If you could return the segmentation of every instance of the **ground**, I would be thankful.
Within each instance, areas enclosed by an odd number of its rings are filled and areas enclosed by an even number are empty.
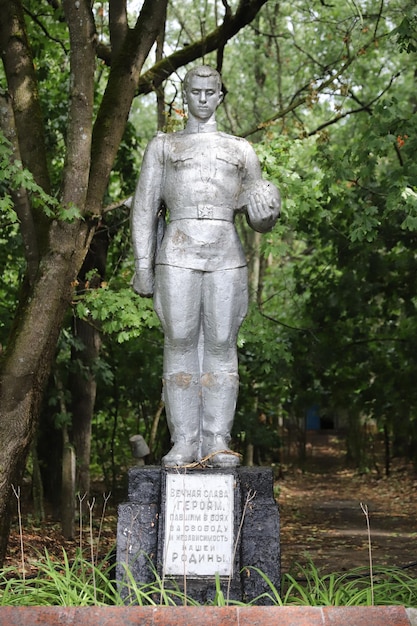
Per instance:
[[[385,477],[382,468],[360,475],[354,470],[347,467],[341,439],[331,433],[310,434],[305,472],[294,470],[285,472],[277,487],[281,518],[281,533],[282,567],[283,572],[291,571],[295,563],[306,564],[310,558],[323,573],[345,571],[357,567],[368,567],[369,561],[368,520],[370,529],[372,558],[373,565],[405,567],[409,573],[417,575],[417,503],[416,499],[417,475],[406,462],[398,460],[393,461],[390,476]]]
[[[343,444],[335,433],[309,434],[305,471],[300,471],[292,462],[284,465],[282,475],[277,481],[275,489],[280,509],[281,523],[282,572],[293,572],[297,563],[303,565],[312,560],[321,573],[340,572],[357,567],[367,567],[369,563],[369,549],[367,521],[369,521],[373,564],[405,567],[408,573],[417,575],[417,475],[409,465],[398,460],[393,463],[391,475],[387,477],[375,470],[361,475],[346,466]],[[36,525],[29,509],[25,505],[22,518],[25,571],[30,574],[38,557],[45,549],[60,562],[63,548],[71,555],[79,545],[87,558],[91,558],[90,541],[90,524],[86,523],[74,540],[66,541],[62,536],[57,520],[50,515],[44,523]],[[114,544],[117,519],[115,503],[110,496],[102,520],[103,498],[97,497],[92,511],[93,523],[93,540],[96,545],[100,534],[99,546],[94,549],[103,556]],[[5,565],[21,566],[21,543],[17,516],[11,534],[9,549]]]

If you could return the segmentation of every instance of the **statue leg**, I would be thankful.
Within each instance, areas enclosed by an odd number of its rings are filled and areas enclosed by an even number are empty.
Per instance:
[[[229,449],[230,435],[233,423],[239,386],[238,375],[233,373],[218,372],[216,373],[205,373],[202,377],[203,419],[202,442],[202,458],[208,457],[207,462],[210,466],[219,467],[233,467],[239,465],[239,457]]]
[[[204,276],[203,297],[203,323],[204,347],[201,382],[203,411],[202,426],[202,458],[209,456],[209,464],[218,467],[232,467],[239,464],[239,458],[229,450],[230,435],[234,418],[239,386],[237,352],[237,336],[239,328],[246,314],[248,302],[247,287],[247,269],[244,267],[231,270],[209,273]]]
[[[200,382],[197,376],[183,372],[168,375],[164,373],[163,384],[166,416],[173,446],[169,452],[162,459],[164,466],[180,466],[192,463],[198,459],[200,434]]]
[[[154,305],[164,331],[164,371],[163,378],[165,409],[173,447],[163,459],[163,464],[167,466],[179,466],[191,463],[198,459],[199,453],[201,410],[200,377],[198,354],[198,345],[201,314],[200,310],[201,274],[192,270],[160,265],[156,268]]]

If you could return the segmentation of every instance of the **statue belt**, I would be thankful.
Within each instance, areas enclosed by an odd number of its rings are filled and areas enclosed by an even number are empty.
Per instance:
[[[234,214],[234,209],[230,207],[220,207],[202,203],[201,203],[188,207],[178,207],[170,211],[170,221],[185,219],[194,219],[201,220],[199,219],[212,220],[221,220],[229,222],[233,222]]]

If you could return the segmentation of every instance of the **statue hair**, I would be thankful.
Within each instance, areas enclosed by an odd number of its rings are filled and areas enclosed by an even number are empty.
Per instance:
[[[221,92],[222,86],[222,81],[221,76],[218,71],[210,66],[202,65],[203,66],[198,66],[191,69],[186,73],[183,84],[184,91],[187,91],[190,81],[193,76],[197,76],[207,78],[212,76],[216,78],[218,82],[218,87]]]

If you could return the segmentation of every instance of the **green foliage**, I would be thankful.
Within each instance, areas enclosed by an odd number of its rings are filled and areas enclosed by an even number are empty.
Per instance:
[[[101,357],[108,367],[111,379],[104,380],[100,375],[97,379],[97,394],[96,407],[92,427],[93,431],[92,452],[92,470],[95,475],[104,476],[109,489],[114,489],[114,481],[119,478],[121,470],[125,471],[132,461],[128,437],[140,433],[149,443],[154,418],[161,401],[162,385],[161,381],[163,346],[162,331],[158,328],[144,330],[142,334],[121,344],[109,337],[105,338]],[[164,419],[159,426],[159,435],[153,453],[152,460],[158,461],[170,443]]]
[[[396,35],[396,39],[400,49],[402,52],[411,53],[417,51],[417,17],[416,12],[411,10],[406,15],[398,27],[394,30],[393,35]]]
[[[10,220],[7,212],[0,212],[0,271],[1,275],[0,288],[0,344],[5,344],[7,340],[8,334],[12,320],[12,315],[16,305],[17,295],[20,278],[24,271],[24,263],[21,257],[21,239],[18,226],[15,220],[14,213],[10,213]]]
[[[381,33],[378,44],[364,51],[363,62],[352,65],[341,80],[335,80],[324,99],[319,96],[297,109],[297,121],[294,125],[288,115],[282,121],[282,135],[276,136],[277,122],[270,125],[263,144],[256,147],[266,174],[280,187],[283,198],[283,218],[280,226],[265,238],[263,247],[268,259],[259,306],[259,318],[250,314],[249,325],[254,338],[259,334],[259,346],[254,345],[254,355],[260,366],[256,383],[269,385],[277,407],[301,420],[311,404],[318,404],[321,411],[337,417],[349,407],[347,425],[353,431],[360,428],[360,414],[374,417],[380,426],[389,424],[389,430],[411,444],[416,413],[416,398],[411,381],[416,373],[411,355],[415,349],[413,334],[408,332],[415,324],[415,304],[414,254],[416,239],[416,186],[415,142],[417,118],[414,113],[414,99],[403,98],[414,89],[413,67],[399,58],[391,37]],[[353,16],[351,31],[335,10],[331,19],[337,27],[327,41],[333,42],[342,25],[349,33],[349,47],[359,49],[370,30],[369,13]],[[375,100],[371,106],[337,123],[338,115],[348,108],[348,98],[362,104],[372,99],[372,90]],[[306,12],[312,19],[312,28],[325,39],[326,26],[319,22],[321,16]],[[389,77],[380,70],[382,63],[395,77],[389,85],[389,94],[383,95]],[[334,52],[332,43],[319,49],[313,46],[316,56]],[[275,380],[266,377],[275,352]],[[307,43],[312,32],[304,20],[300,19]],[[295,25],[296,8],[290,15]],[[268,340],[261,338],[269,327]],[[402,64],[401,77],[395,70]],[[300,55],[307,49],[304,42]]]
[[[291,574],[285,575],[283,581],[282,600],[284,604],[296,604],[314,606],[368,606],[372,604],[370,573],[361,567],[342,574],[336,573],[321,575],[312,562],[307,567],[300,567],[296,577]],[[379,606],[386,605],[394,605],[415,606],[417,598],[417,580],[399,568],[374,567],[374,604]]]
[[[154,570],[154,581],[147,584],[139,584],[133,577],[130,568],[124,565],[124,577],[119,592],[119,598],[124,599],[123,603],[142,606],[150,605],[155,606],[159,605],[166,606],[174,606],[183,605],[196,606],[197,604],[192,598],[188,598],[181,591],[175,581],[166,581]],[[118,598],[117,603],[121,603]]]
[[[198,605],[193,599],[183,594],[173,582],[164,580],[155,572],[154,582],[140,585],[133,579],[130,569],[126,566],[124,579],[118,586],[113,580],[113,573],[107,559],[94,566],[78,553],[73,561],[69,559],[64,549],[62,562],[58,562],[47,553],[35,564],[38,574],[30,580],[20,576],[12,566],[0,571],[0,606],[98,606],[117,605],[153,606]],[[342,574],[334,573],[321,575],[312,562],[308,566],[299,569],[297,575],[285,574],[282,581],[282,592],[278,591],[264,573],[255,568],[256,573],[261,576],[269,588],[268,592],[254,600],[255,604],[266,597],[277,606],[301,605],[306,606],[371,606],[369,573],[359,568]],[[402,570],[394,568],[375,568],[374,594],[375,598],[374,604],[378,606],[389,605],[400,605],[412,607],[417,605],[417,580]],[[217,594],[210,606],[245,605],[241,602],[228,601],[222,592],[217,579],[216,583]]]
[[[48,218],[71,222],[80,217],[80,212],[78,208],[72,204],[63,207],[56,198],[46,192],[35,182],[31,172],[24,168],[19,160],[13,158],[13,151],[10,143],[4,136],[0,129],[0,191],[2,188],[6,191],[0,198],[0,211],[5,213],[12,221],[17,222],[17,218],[9,191],[18,191],[21,189],[25,190],[30,195],[32,206],[41,209]]]
[[[13,207],[13,201],[7,190],[17,191],[21,188],[32,194],[38,206],[42,206],[46,215],[53,216],[58,205],[57,201],[49,195],[35,182],[31,173],[22,166],[21,162],[13,158],[13,150],[11,145],[0,129],[0,189],[5,191],[0,198],[0,210],[8,215],[9,219],[16,221],[18,220]]]
[[[101,289],[92,289],[84,293],[76,304],[75,313],[82,319],[91,320],[92,324],[97,324],[102,332],[115,336],[118,343],[122,343],[134,337],[140,336],[144,328],[152,328],[160,325],[153,310],[151,301],[136,297],[129,287],[114,290],[108,285],[102,285]]]
[[[358,139],[355,143],[343,142],[343,129],[333,130],[334,140],[318,146],[316,162],[326,174],[321,183],[327,219],[322,220],[319,212],[314,223],[298,222],[298,237],[305,240],[310,253],[294,267],[298,293],[308,294],[304,304],[308,309],[308,324],[315,339],[307,346],[312,365],[302,366],[318,381],[321,388],[320,404],[328,404],[323,391],[329,393],[333,411],[340,404],[349,405],[354,412],[368,411],[381,422],[387,414],[394,425],[393,406],[397,416],[402,410],[403,398],[407,398],[409,420],[414,418],[415,395],[410,380],[416,373],[408,352],[414,350],[414,340],[406,331],[414,315],[415,282],[412,269],[416,236],[414,219],[415,211],[414,185],[416,172],[412,155],[416,121],[411,112],[411,104],[392,97],[378,102],[365,126],[358,119],[355,126]],[[293,343],[293,353],[303,355]],[[294,363],[298,369],[301,364],[295,356]]]
[[[58,562],[45,552],[44,558],[40,558],[36,565],[38,573],[35,579],[27,579],[16,575],[12,568],[7,568],[1,572],[0,581],[0,606],[84,606],[113,604],[116,596],[116,590],[110,579],[110,569],[106,559],[98,566],[93,566],[78,553],[72,563],[64,549],[62,562]]]

